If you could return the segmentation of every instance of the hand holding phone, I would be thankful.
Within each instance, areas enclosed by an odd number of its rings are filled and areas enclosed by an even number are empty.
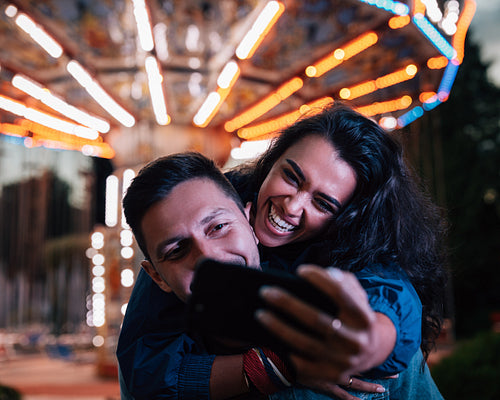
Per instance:
[[[255,312],[260,309],[270,309],[289,323],[311,334],[309,330],[290,317],[266,304],[259,295],[259,290],[264,286],[278,286],[307,303],[327,312],[334,317],[337,313],[337,307],[331,298],[308,282],[295,275],[281,271],[273,270],[263,271],[241,266],[221,263],[213,260],[205,260],[197,267],[191,287],[192,293],[188,301],[187,314],[188,329],[204,335],[226,339],[244,341],[256,346],[263,346],[286,352],[287,346],[264,327],[255,318]]]

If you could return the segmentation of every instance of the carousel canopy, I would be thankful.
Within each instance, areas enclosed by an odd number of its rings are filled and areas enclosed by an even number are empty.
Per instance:
[[[111,158],[115,153],[106,138],[110,131],[130,128],[141,122],[160,127],[171,123],[196,129],[208,127],[245,140],[268,138],[306,112],[314,112],[317,106],[340,100],[350,104],[388,129],[406,126],[447,99],[463,57],[464,40],[475,9],[474,0],[399,0],[288,0],[274,1],[252,0],[63,0],[42,1],[16,0],[0,5],[0,133],[20,138],[27,144],[80,150],[89,155]]]

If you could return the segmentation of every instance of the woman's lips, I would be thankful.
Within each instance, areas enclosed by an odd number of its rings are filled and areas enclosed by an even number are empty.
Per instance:
[[[273,228],[275,228],[278,232],[282,233],[286,233],[294,231],[298,229],[298,226],[294,225],[291,224],[282,219],[278,214],[273,204],[271,203],[269,210],[268,216],[268,220]]]

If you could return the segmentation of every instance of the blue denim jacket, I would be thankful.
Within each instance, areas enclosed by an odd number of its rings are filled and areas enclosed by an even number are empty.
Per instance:
[[[423,357],[422,353],[419,349],[412,358],[408,368],[400,373],[398,378],[394,379],[372,379],[368,381],[377,383],[383,386],[387,390],[383,393],[369,393],[352,390],[348,390],[350,394],[357,397],[362,400],[383,400],[387,399],[396,400],[444,400],[431,375],[427,364],[423,364]],[[269,396],[269,400],[322,400],[339,399],[335,396],[329,396],[303,388],[291,388],[291,389],[273,394]]]
[[[389,357],[379,366],[365,373],[367,377],[375,378],[389,376],[399,372],[407,368],[411,359],[420,347],[421,339],[422,306],[419,298],[405,271],[396,264],[384,265],[376,264],[354,273],[367,293],[369,303],[373,310],[383,314],[390,318],[396,329],[397,336],[395,346]]]

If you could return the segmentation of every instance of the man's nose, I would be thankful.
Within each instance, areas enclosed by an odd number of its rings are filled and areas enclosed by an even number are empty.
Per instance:
[[[222,252],[217,243],[210,243],[206,240],[201,239],[197,240],[195,244],[196,250],[197,262],[204,258],[208,258],[216,260],[223,261],[221,257]]]

